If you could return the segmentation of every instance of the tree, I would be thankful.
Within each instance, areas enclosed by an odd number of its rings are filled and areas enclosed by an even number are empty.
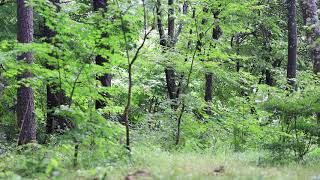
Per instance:
[[[295,84],[296,73],[297,67],[297,32],[296,13],[296,1],[294,0],[289,0],[287,1],[288,9],[288,59],[287,72],[288,84],[294,88]]]
[[[320,37],[320,33],[318,12],[317,0],[301,0],[301,4],[303,13],[303,18],[306,26],[308,26],[307,33],[307,39],[310,46],[311,57],[314,63],[314,71],[316,74],[320,72],[320,45],[316,43],[317,39]]]
[[[164,52],[174,47],[180,34],[184,25],[180,24],[179,25],[177,32],[175,32],[176,28],[175,23],[175,8],[174,10],[175,5],[174,0],[168,0],[168,7],[169,5],[168,14],[168,28],[167,26],[168,32],[166,37],[165,33],[164,28],[162,21],[162,19],[161,0],[157,0],[156,10],[157,18],[157,22],[158,30],[160,38],[160,45],[164,48]],[[174,67],[166,66],[165,69],[166,82],[168,95],[169,95],[169,98],[175,102],[179,98],[180,90],[176,83],[176,75]],[[188,9],[188,2],[186,1],[185,0],[182,9],[183,14],[186,14]],[[173,107],[177,109],[177,107],[174,103]]]
[[[51,80],[47,86],[47,113],[46,132],[50,134],[55,132],[58,131],[64,130],[67,128],[72,128],[74,125],[66,119],[61,116],[55,114],[55,109],[60,107],[62,105],[67,105],[70,103],[70,99],[67,97],[65,92],[62,88],[62,86],[61,77],[58,77],[58,83],[56,79],[51,79]],[[45,42],[50,43],[52,43],[53,38],[56,36],[57,32],[49,28],[46,24],[49,19],[45,17],[43,26],[41,29],[42,31],[41,36],[45,38]],[[56,64],[51,64],[47,62],[46,64],[46,68],[53,71],[60,67],[59,66],[58,68]],[[59,0],[51,0],[50,2],[54,4],[56,8],[56,11],[60,11]],[[51,56],[55,56],[52,53]],[[57,58],[59,57],[54,57]]]
[[[212,101],[213,97],[212,90],[213,92],[213,73],[210,72],[205,74],[205,94],[204,98],[207,103],[210,103]],[[222,34],[222,30],[220,26],[218,25],[217,25],[213,28],[212,32],[212,36],[213,40],[214,40],[218,41]],[[215,19],[216,19],[220,18],[218,17],[220,13],[219,11],[214,11],[213,15]],[[211,114],[210,106],[209,108],[208,106],[207,113],[207,114]],[[205,10],[208,8],[204,8],[204,11],[206,12],[209,10]],[[202,21],[205,22],[207,21]]]
[[[306,25],[308,26],[307,33],[307,39],[310,46],[311,58],[312,59],[314,64],[313,69],[315,74],[318,74],[320,71],[320,47],[319,43],[315,42],[319,39],[320,35],[319,20],[318,11],[317,0],[301,0],[301,5],[303,13],[304,16],[303,16],[305,24]],[[320,123],[320,113],[317,113],[317,119],[319,125]],[[317,144],[320,144],[320,138],[318,139],[319,143]]]
[[[99,80],[102,86],[105,87],[111,87],[112,82],[112,75],[110,74],[104,74],[102,75],[97,77],[97,80]],[[107,10],[107,4],[106,0],[93,0],[93,8],[95,11],[99,11],[99,9],[101,9],[105,11]],[[101,55],[97,55],[95,59],[97,65],[103,66],[105,64],[103,63],[108,63],[108,60],[104,57]],[[97,100],[96,103],[96,109],[104,108],[106,106],[104,101],[102,100]],[[105,99],[109,96],[105,93],[101,93],[101,94],[104,100]],[[107,37],[107,33],[105,31],[101,36],[101,38],[105,38]]]
[[[128,87],[127,90],[126,104],[124,109],[123,116],[125,125],[126,133],[126,148],[130,154],[131,150],[130,145],[130,123],[129,116],[131,108],[132,99],[133,79],[133,67],[146,43],[147,39],[154,29],[154,23],[156,22],[152,22],[151,27],[148,31],[148,25],[147,10],[145,0],[142,0],[143,12],[143,32],[142,41],[135,51],[133,56],[132,57],[130,56],[129,47],[128,35],[126,29],[124,18],[125,13],[121,12],[120,13],[121,29],[125,46],[125,51],[127,62]],[[116,3],[119,9],[121,9],[118,1],[116,1]]]
[[[19,145],[26,144],[32,141],[36,140],[36,133],[35,110],[33,89],[29,87],[22,83],[21,83],[19,88],[17,90],[17,105],[16,109],[17,117],[17,122],[19,129],[20,127],[20,132],[18,142]],[[33,42],[33,35],[34,31],[33,26],[33,8],[26,5],[26,0],[17,0],[17,30],[18,28],[17,36],[18,42],[25,44]],[[33,64],[33,57],[30,52],[26,52],[19,56],[17,60],[23,61],[28,64]],[[32,73],[25,71],[18,75],[18,80],[21,82],[28,79],[32,77]]]

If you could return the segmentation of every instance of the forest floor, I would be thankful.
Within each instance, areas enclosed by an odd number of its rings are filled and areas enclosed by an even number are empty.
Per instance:
[[[302,180],[306,179],[315,180],[320,180],[320,166],[319,159],[306,163],[292,163],[285,165],[263,165],[259,161],[261,154],[259,153],[238,153],[214,155],[210,153],[200,153],[164,152],[160,150],[144,151],[136,151],[133,155],[130,163],[119,164],[115,166],[106,169],[105,174],[101,173],[97,176],[98,172],[94,171],[96,175],[91,176],[90,173],[82,173],[88,176],[80,176],[78,171],[76,176],[74,173],[70,179],[92,179],[93,176],[97,179],[123,179],[127,180],[148,179],[182,179],[180,180],[191,179],[197,180],[206,179],[261,179]]]
[[[292,161],[288,161],[284,164],[275,165],[275,161],[272,161],[265,153],[259,152],[251,152],[235,153],[230,151],[210,152],[190,152],[190,150],[166,151],[158,147],[146,146],[135,146],[130,157],[121,156],[113,161],[108,161],[98,153],[90,154],[83,149],[79,153],[79,165],[73,168],[73,155],[72,146],[64,145],[63,148],[69,146],[71,151],[63,151],[62,149],[54,148],[49,151],[46,147],[38,151],[37,154],[32,150],[30,154],[12,153],[0,155],[0,179],[31,179],[92,180],[101,180],[105,179],[116,180],[162,179],[167,180],[185,180],[190,179],[194,180],[211,179],[262,179],[301,180],[320,180],[320,158],[319,160],[320,149],[317,149],[308,155],[303,163],[296,163]]]

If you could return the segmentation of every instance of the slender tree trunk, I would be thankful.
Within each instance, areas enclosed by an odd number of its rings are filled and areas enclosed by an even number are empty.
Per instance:
[[[130,143],[130,126],[129,115],[131,107],[132,96],[133,78],[132,79],[133,73],[132,68],[134,64],[138,58],[140,52],[144,46],[148,37],[151,33],[153,30],[154,25],[152,25],[152,27],[148,32],[147,29],[148,26],[147,21],[147,13],[145,1],[146,0],[142,0],[144,15],[144,36],[142,42],[135,52],[134,56],[130,59],[127,36],[126,34],[123,16],[120,14],[121,25],[121,29],[123,34],[123,36],[125,43],[126,54],[128,62],[128,87],[127,102],[123,113],[124,121],[126,129],[126,147],[129,152],[131,152]],[[116,1],[117,5],[120,10],[120,7],[118,1]]]
[[[297,62],[297,32],[296,13],[296,1],[294,0],[288,0],[288,58],[287,73],[288,83],[294,90],[295,86],[295,82],[297,65],[296,60]]]
[[[103,87],[111,87],[112,83],[112,75],[110,74],[104,74],[96,78],[100,81],[100,82]],[[94,11],[99,11],[97,10],[102,9],[106,11],[108,6],[106,0],[93,0],[93,7]],[[104,64],[109,62],[108,60],[100,55],[97,55],[95,59],[97,65],[103,66]],[[102,100],[97,100],[96,103],[96,109],[98,109],[106,107],[106,105],[104,101]],[[111,96],[106,93],[104,93],[100,95],[102,95],[105,100]],[[103,33],[100,37],[105,38],[107,35],[107,33]]]
[[[16,109],[17,117],[17,122],[19,129],[20,127],[20,132],[18,142],[19,145],[26,144],[32,141],[36,140],[36,126],[35,115],[34,96],[32,88],[26,86],[22,84],[17,91],[17,105]],[[24,0],[17,0],[17,36],[18,42],[23,43],[31,43],[33,40],[33,31],[34,33],[33,24],[33,7],[27,7]],[[18,61],[19,60],[25,61],[28,65],[33,63],[33,58],[31,53],[25,53],[18,57]],[[24,72],[18,76],[18,80],[21,80],[32,77],[32,72]]]
[[[128,90],[127,103],[124,112],[124,118],[126,133],[126,149],[130,152],[131,152],[130,143],[130,127],[129,116],[131,103],[132,93],[132,64],[129,64],[128,71]]]

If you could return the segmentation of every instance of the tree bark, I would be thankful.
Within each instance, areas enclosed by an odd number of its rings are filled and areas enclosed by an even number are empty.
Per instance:
[[[301,12],[303,20],[303,24],[306,25],[307,21],[307,14],[306,9],[307,11],[306,2],[305,4],[306,0],[300,0],[300,4]]]
[[[174,69],[170,68],[166,68],[165,71],[167,88],[169,96],[170,99],[173,100],[177,99],[178,97],[176,84],[175,79],[175,73]]]
[[[308,42],[311,47],[310,46],[311,57],[314,63],[314,71],[316,74],[320,72],[320,45],[316,44],[317,39],[320,37],[319,19],[317,9],[318,11],[318,5],[317,7],[318,1],[316,0],[301,0],[301,6],[303,7],[304,11],[304,17],[305,25],[309,26],[311,28],[307,30],[307,36]]]
[[[112,83],[112,75],[110,74],[104,74],[102,75],[97,77],[97,80],[99,80],[102,86],[105,87],[111,87]],[[108,7],[106,0],[93,0],[93,7],[94,11],[98,11],[100,9],[104,9],[102,10],[106,11]],[[109,62],[108,60],[100,55],[97,55],[95,59],[97,65],[103,66],[104,64]],[[102,100],[96,100],[96,109],[100,109],[106,107],[106,103]],[[104,100],[110,97],[110,95],[106,93],[101,93],[101,94]],[[100,36],[104,39],[107,35],[108,34],[104,33]]]
[[[266,84],[270,86],[273,86],[274,85],[274,81],[271,70],[267,69],[266,70]]]
[[[172,46],[174,41],[175,27],[175,20],[174,13],[175,15],[174,4],[174,0],[168,0],[168,7],[169,5],[168,14],[168,32],[169,42],[168,42],[170,47]]]
[[[287,73],[288,83],[294,90],[295,86],[295,81],[294,79],[296,78],[297,62],[296,64],[297,58],[297,32],[296,13],[296,1],[294,0],[288,0],[288,58]]]
[[[36,128],[35,113],[34,96],[32,88],[21,84],[17,91],[17,107],[16,111],[17,115],[17,122],[19,129],[20,127],[20,132],[18,140],[18,145],[26,144],[32,141],[36,140]],[[27,7],[24,0],[17,0],[17,38],[18,42],[23,43],[33,43],[33,35],[34,31],[33,26],[33,7]],[[31,53],[24,53],[18,57],[18,60],[24,61],[28,64],[33,64],[33,58]],[[32,72],[24,72],[18,76],[18,80],[28,79],[32,77]]]

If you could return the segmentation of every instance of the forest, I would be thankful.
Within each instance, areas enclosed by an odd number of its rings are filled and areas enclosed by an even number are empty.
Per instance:
[[[0,179],[98,179],[127,180],[150,179],[301,179],[320,180],[320,29],[318,0],[89,0],[0,0]]]

